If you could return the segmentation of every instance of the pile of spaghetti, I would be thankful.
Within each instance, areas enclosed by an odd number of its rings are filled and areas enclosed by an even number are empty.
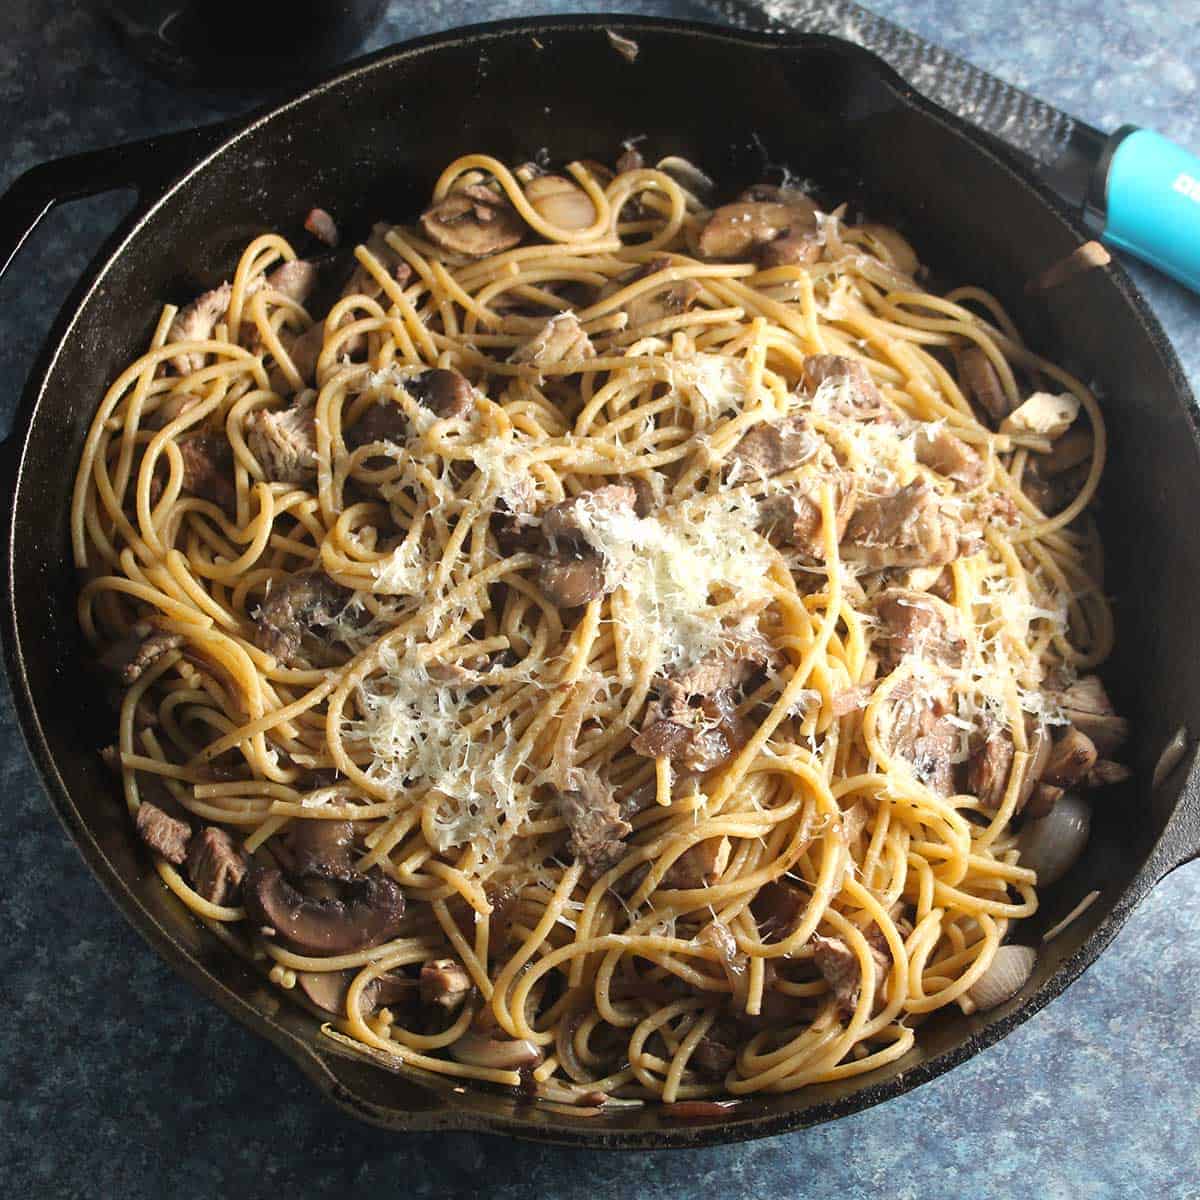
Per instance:
[[[904,1056],[927,1013],[997,1003],[997,963],[1013,923],[1036,911],[1038,875],[1020,840],[1084,788],[1124,773],[1107,759],[1121,728],[1093,674],[1112,642],[1090,503],[1104,463],[1104,424],[1080,381],[1029,351],[993,297],[971,286],[935,296],[915,253],[896,231],[825,209],[795,184],[761,185],[716,208],[705,176],[680,159],[648,167],[628,151],[615,168],[572,162],[560,175],[470,154],[446,168],[418,222],[376,228],[350,255],[300,258],[281,235],[256,237],[228,281],[180,310],[165,307],[145,353],[111,385],[86,439],[72,515],[82,628],[118,681],[119,741],[105,753],[164,883],[210,928],[324,1017],[324,1033],[391,1064],[535,1089],[546,1101],[584,1105],[682,1101],[790,1090],[869,1071]],[[337,226],[315,209],[306,228],[332,245]],[[1001,1000],[1028,976],[1005,963]]]

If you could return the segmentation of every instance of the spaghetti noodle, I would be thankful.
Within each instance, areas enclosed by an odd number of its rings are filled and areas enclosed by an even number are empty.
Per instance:
[[[1104,467],[1104,423],[1081,382],[1027,348],[995,299],[977,288],[926,292],[915,255],[895,231],[822,210],[793,187],[761,188],[714,212],[691,171],[575,163],[560,177],[471,154],[447,167],[419,226],[377,227],[323,318],[310,314],[315,267],[275,233],[253,240],[229,282],[181,311],[165,307],[145,353],[120,374],[101,403],[85,445],[71,514],[83,632],[124,676],[114,766],[164,882],[200,920],[329,1017],[328,1032],[389,1061],[503,1085],[532,1079],[548,1101],[618,1103],[778,1092],[867,1072],[906,1054],[925,1015],[968,998],[1015,922],[1036,911],[1036,874],[1020,864],[1019,823],[1085,774],[1058,752],[1077,690],[1113,641],[1096,532],[1086,511]]]

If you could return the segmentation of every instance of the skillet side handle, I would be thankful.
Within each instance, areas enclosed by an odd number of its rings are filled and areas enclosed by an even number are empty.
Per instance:
[[[24,243],[50,209],[59,203],[122,188],[135,188],[141,208],[164,186],[226,139],[235,127],[235,123],[221,123],[64,157],[36,165],[17,178],[0,198],[0,276],[1,280]]]
[[[1177,868],[1200,858],[1200,755],[1196,755],[1192,762],[1187,779],[1177,801],[1175,808],[1153,850],[1150,865],[1150,878],[1157,882]]]

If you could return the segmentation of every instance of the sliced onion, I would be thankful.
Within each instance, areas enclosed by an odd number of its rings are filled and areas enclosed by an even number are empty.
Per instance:
[[[1018,840],[1020,854],[1019,865],[1036,871],[1038,887],[1049,886],[1061,879],[1078,859],[1087,841],[1090,829],[1091,809],[1087,801],[1068,791],[1060,798],[1047,816],[1030,822],[1024,828]]]
[[[534,1043],[525,1039],[497,1040],[483,1035],[467,1032],[448,1047],[451,1056],[458,1061],[469,1065],[504,1070],[515,1070],[540,1063],[542,1059],[542,1052]]]
[[[1017,994],[1029,979],[1036,960],[1036,952],[1032,947],[1020,945],[1008,945],[999,948],[987,970],[968,990],[967,994],[979,1011],[987,1011],[1002,1004]]]

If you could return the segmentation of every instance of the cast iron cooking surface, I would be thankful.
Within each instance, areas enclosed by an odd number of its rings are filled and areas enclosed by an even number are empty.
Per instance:
[[[1147,780],[1157,752],[1181,721],[1200,729],[1200,691],[1189,654],[1191,598],[1200,592],[1200,550],[1195,527],[1175,520],[1196,485],[1198,454],[1185,383],[1162,333],[1118,265],[1029,300],[1023,284],[1088,236],[1033,182],[858,48],[826,38],[771,38],[679,22],[586,17],[501,23],[429,38],[385,52],[255,121],[192,170],[112,241],[66,308],[27,391],[17,422],[24,434],[9,539],[8,661],[25,733],[56,808],[90,865],[126,916],[179,973],[293,1058],[332,1099],[364,1119],[398,1129],[483,1128],[541,1140],[615,1147],[694,1145],[763,1136],[830,1119],[896,1095],[974,1054],[1053,998],[1096,957],[1155,880],[1195,849],[1179,844],[1179,815],[1163,840],[1186,774],[1151,796],[1145,783],[1100,802],[1089,852],[1018,934],[1030,942],[1094,886],[1102,896],[1081,920],[1039,952],[1037,971],[1022,996],[984,1017],[942,1014],[924,1025],[916,1049],[898,1063],[867,1076],[782,1096],[751,1097],[716,1120],[682,1122],[651,1107],[587,1119],[550,1112],[501,1090],[388,1069],[343,1054],[317,1034],[317,1023],[185,915],[133,844],[124,807],[95,752],[114,735],[99,681],[79,669],[87,655],[75,624],[76,587],[66,522],[73,472],[91,414],[111,379],[144,347],[163,299],[181,303],[230,275],[241,246],[268,228],[299,238],[305,212],[316,203],[334,212],[345,235],[363,238],[373,220],[412,218],[444,165],[461,153],[480,149],[511,163],[534,157],[615,159],[626,139],[640,136],[650,156],[680,153],[706,168],[727,194],[784,164],[831,196],[900,226],[941,279],[985,285],[1007,305],[1030,341],[1099,387],[1113,438],[1102,516],[1121,637],[1108,674],[1119,708],[1134,720],[1137,778]],[[606,27],[639,42],[633,64],[612,49]],[[153,169],[131,152],[130,174],[145,185]]]

